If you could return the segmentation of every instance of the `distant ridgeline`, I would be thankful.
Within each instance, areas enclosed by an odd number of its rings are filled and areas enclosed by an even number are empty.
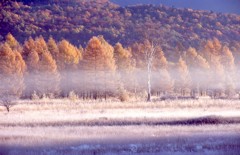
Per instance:
[[[198,10],[205,10],[217,12],[227,13],[231,13],[240,14],[240,8],[239,10],[240,5],[240,1],[238,0],[203,0],[199,1],[187,0],[146,0],[130,0],[126,1],[120,0],[111,0],[111,2],[118,4],[121,6],[140,5],[144,4],[157,5],[163,5],[170,6],[178,8],[190,8]]]

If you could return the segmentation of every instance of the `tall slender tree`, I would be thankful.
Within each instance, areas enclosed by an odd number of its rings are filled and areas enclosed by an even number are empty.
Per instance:
[[[193,96],[195,96],[200,93],[201,96],[205,94],[206,94],[206,88],[210,81],[205,77],[208,77],[209,75],[209,69],[210,67],[206,59],[197,53],[196,49],[191,47],[187,50],[186,55],[186,62],[189,67],[189,69],[192,81],[191,86],[191,92]]]
[[[78,76],[80,76],[81,75],[77,75],[79,61],[82,59],[82,54],[80,50],[79,52],[79,49],[66,40],[63,40],[58,43],[58,47],[59,53],[55,55],[56,57],[56,59],[57,65],[61,75],[61,84],[62,94],[63,96],[67,96],[70,92],[75,90],[76,88],[76,81],[77,81],[82,78]]]
[[[58,60],[59,52],[59,50],[56,42],[51,36],[48,40],[47,44],[48,48],[48,49],[50,52],[52,56],[55,60]]]
[[[152,73],[153,63],[155,56],[157,46],[152,43],[150,43],[147,39],[144,44],[145,45],[143,51],[144,49],[145,58],[147,69],[147,88],[148,86],[147,92],[148,96],[147,94],[147,101],[149,102],[151,101],[152,85],[151,81],[152,79]]]
[[[153,91],[159,95],[162,93],[166,94],[166,93],[171,91],[173,88],[174,81],[172,79],[168,71],[168,62],[164,54],[164,53],[160,47],[158,46],[156,49],[155,58],[153,62],[153,72],[152,79]]]
[[[188,91],[189,91],[191,82],[191,76],[190,78],[188,67],[186,63],[182,58],[183,57],[180,57],[178,63],[176,67],[175,84],[176,93],[177,91],[179,93],[183,96],[185,96]]]
[[[200,50],[204,53],[204,55],[205,57],[209,63],[210,67],[210,76],[209,89],[213,90],[213,92],[212,96],[214,97],[221,96],[224,90],[224,68],[222,64],[221,63],[221,59],[222,45],[220,41],[218,39],[214,38],[213,40],[209,40],[203,45],[203,49]]]
[[[130,91],[134,92],[134,81],[136,80],[134,76],[134,72],[135,64],[133,58],[132,60],[132,55],[129,49],[127,49],[123,48],[122,44],[118,43],[114,46],[114,57],[116,61],[117,71],[120,76],[121,81],[123,84],[124,88]]]
[[[236,85],[236,71],[235,60],[232,53],[228,47],[226,46],[225,45],[222,49],[221,62],[223,66],[225,73],[225,93],[228,97],[232,97],[235,93]]]
[[[24,60],[22,58],[21,54],[17,51],[11,49],[10,45],[6,42],[2,44],[0,44],[0,77],[1,81],[0,88],[0,98],[8,96],[14,96],[19,97],[21,96],[24,89],[24,82],[23,77],[26,67]]]
[[[47,45],[44,39],[41,36],[37,38],[36,37],[35,41],[31,38],[25,42],[24,47],[24,52],[26,56],[26,63],[28,67],[28,73],[25,79],[27,88],[26,91],[26,96],[31,96],[34,92],[35,91],[39,96],[46,95],[58,95],[60,90],[59,87],[59,83],[60,77],[58,72],[56,63],[48,49]]]
[[[88,85],[88,89],[90,89],[93,94],[94,99],[97,99],[99,91],[100,92],[104,92],[106,99],[106,93],[114,92],[115,79],[115,74],[116,66],[114,56],[114,50],[112,46],[106,42],[102,36],[97,36],[99,37],[94,37],[90,39],[88,43],[85,51],[83,56],[84,68],[87,73],[86,74],[89,78],[90,79],[91,78]]]

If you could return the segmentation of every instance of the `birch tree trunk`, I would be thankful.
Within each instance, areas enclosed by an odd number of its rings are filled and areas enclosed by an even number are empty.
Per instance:
[[[154,44],[153,46],[153,42],[150,47],[151,48],[146,48],[144,52],[145,52],[145,56],[147,67],[147,75],[148,73],[147,77],[148,76],[147,80],[149,81],[147,83],[148,87],[148,91],[147,102],[151,102],[151,83],[152,67],[153,60],[156,50],[156,48]]]
[[[147,101],[150,102],[151,102],[151,70],[150,63],[148,63],[148,83],[147,81],[148,85],[148,92]]]

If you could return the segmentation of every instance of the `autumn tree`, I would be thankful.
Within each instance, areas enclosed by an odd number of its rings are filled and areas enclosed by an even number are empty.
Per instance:
[[[61,75],[61,87],[63,95],[66,96],[72,91],[76,91],[79,80],[81,80],[81,75],[78,74],[78,66],[79,62],[82,58],[82,54],[80,50],[76,47],[66,40],[63,40],[58,43],[58,48],[59,52],[58,54],[56,50],[54,55],[56,58],[57,65]]]
[[[143,43],[139,43],[135,42],[131,47],[130,45],[130,49],[132,53],[132,57],[134,65],[135,66],[133,71],[134,81],[134,91],[136,99],[138,94],[143,92],[144,89],[144,92],[147,85],[145,81],[146,81],[145,76],[144,76],[146,68],[146,64],[144,50],[144,45]]]
[[[52,57],[56,60],[58,60],[59,52],[59,50],[56,42],[51,36],[48,40],[47,44],[49,52],[51,53]]]
[[[23,47],[23,51],[22,55],[24,60],[26,60],[28,56],[31,52],[31,51],[35,51],[35,42],[33,38],[31,37],[29,37],[29,39],[25,41]]]
[[[26,67],[24,60],[22,58],[21,54],[17,51],[11,49],[10,45],[6,42],[2,44],[0,44],[0,77],[1,81],[0,88],[0,99],[2,103],[7,109],[9,112],[9,106],[10,108],[11,101],[13,98],[15,99],[21,96],[24,89],[24,78],[23,78]]]
[[[240,65],[240,49],[239,51],[240,47],[240,41],[231,41],[233,42],[229,45],[230,51],[231,51],[234,58],[235,66],[235,67],[239,67]]]
[[[180,57],[178,63],[176,65],[175,83],[175,90],[176,92],[182,94],[180,95],[185,96],[188,91],[189,91],[191,83],[191,76],[190,78],[188,67],[186,63],[182,58],[183,57]]]
[[[224,76],[225,74],[225,94],[229,97],[233,96],[235,93],[236,83],[235,85],[236,79],[236,71],[235,60],[232,53],[228,47],[226,46],[225,45],[222,49],[221,60],[221,62],[223,66],[225,72]]]
[[[160,47],[158,46],[156,49],[155,58],[153,61],[153,73],[152,78],[153,92],[157,93],[157,95],[160,95],[161,93],[165,94],[173,89],[173,86],[174,82],[171,77],[168,70],[168,62],[164,54],[164,53]]]
[[[57,62],[60,70],[69,69],[70,69],[76,64],[78,64],[82,57],[82,54],[77,47],[76,47],[66,40],[64,39],[58,43],[59,55]]]
[[[224,90],[224,68],[222,64],[221,63],[221,57],[222,45],[220,41],[218,39],[214,38],[213,40],[206,40],[208,41],[204,44],[202,49],[201,50],[205,57],[209,63],[210,69],[210,75],[209,79],[210,79],[209,85],[209,89],[213,90],[213,97],[221,96]]]
[[[240,85],[238,81],[237,83],[237,79],[240,79],[240,42],[238,41],[234,41],[228,46],[230,47],[230,51],[232,52],[234,60],[235,68],[235,80],[236,78],[235,85],[236,86],[235,90],[239,95],[240,93]]]
[[[145,55],[144,50],[143,51],[145,45],[143,44],[145,43],[134,43],[131,47],[131,49],[133,57],[136,61],[136,68],[141,69],[145,68],[146,63],[144,59],[145,59]]]
[[[86,82],[90,83],[86,85],[89,87],[87,89],[93,92],[93,99],[97,99],[99,91],[100,92],[104,92],[105,99],[106,97],[106,92],[111,93],[112,91],[113,93],[115,88],[114,85],[116,79],[114,79],[115,77],[115,72],[116,68],[114,56],[114,50],[112,46],[106,42],[102,36],[97,36],[99,37],[92,37],[89,41],[85,50],[83,57],[84,66],[84,70],[87,71],[85,75],[89,77],[89,80]]]
[[[11,33],[8,33],[6,36],[6,43],[8,43],[8,44],[12,50],[16,50],[21,53],[22,51],[22,49],[19,43],[14,37]]]
[[[123,48],[122,44],[118,43],[114,46],[114,57],[116,61],[117,71],[119,75],[120,73],[120,77],[122,84],[123,82],[123,87],[130,91],[134,92],[134,83],[136,79],[135,80],[134,74],[135,64],[133,59],[132,58],[132,54],[130,51],[130,49],[127,49]]]
[[[31,38],[24,43],[24,52],[26,56],[26,63],[28,67],[28,73],[25,81],[27,86],[26,95],[26,96],[30,97],[35,91],[39,96],[47,95],[50,96],[54,95],[58,95],[60,90],[59,87],[59,83],[60,77],[58,72],[56,63],[48,49],[48,47],[43,37],[41,36],[34,40]]]
[[[119,78],[117,77],[115,73],[116,69],[116,64],[114,56],[114,48],[105,40],[103,36],[98,36],[99,39],[102,45],[104,52],[105,50],[105,55],[103,55],[104,58],[106,62],[105,63],[103,71],[104,71],[104,97],[106,101],[107,95],[107,94],[111,95],[115,95],[117,92],[118,94],[120,93],[116,91],[116,88],[118,88],[120,84],[119,82]],[[109,61],[106,61],[107,60]]]
[[[189,67],[189,70],[192,81],[191,88],[191,92],[192,96],[195,96],[200,93],[201,96],[205,94],[206,94],[206,88],[209,83],[208,78],[205,78],[209,76],[209,65],[206,59],[197,53],[196,49],[191,47],[186,51],[186,62]]]

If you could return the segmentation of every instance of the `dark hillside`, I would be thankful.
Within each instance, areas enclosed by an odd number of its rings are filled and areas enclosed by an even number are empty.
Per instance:
[[[223,43],[228,45],[235,41],[240,42],[240,15],[216,13],[205,11],[197,11],[190,9],[178,9],[164,6],[146,5],[139,6],[121,7],[105,0],[92,1],[72,0],[62,0],[40,1],[36,0],[31,2],[22,0],[25,3],[17,2],[2,2],[1,6],[0,23],[0,38],[2,39],[9,31],[22,43],[30,36],[34,37],[42,34],[45,39],[51,36],[57,40],[64,38],[76,45],[81,45],[85,46],[87,41],[93,36],[99,35],[103,35],[106,40],[112,44],[119,42],[126,46],[139,41],[146,37],[146,35],[150,38],[160,40],[162,46],[165,52],[187,49],[190,46],[197,48],[201,45],[201,42],[207,39],[217,38]]]

